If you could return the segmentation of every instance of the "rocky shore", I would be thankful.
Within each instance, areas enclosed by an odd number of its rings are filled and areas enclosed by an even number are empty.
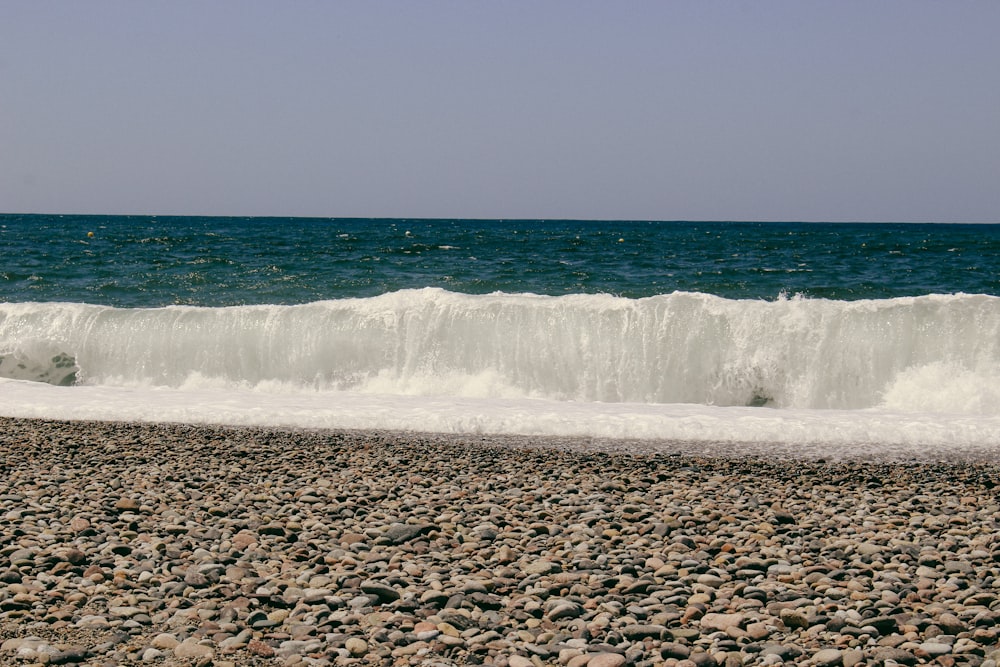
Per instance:
[[[0,663],[114,665],[565,665],[570,667],[760,665],[963,665],[995,667],[1000,656],[1000,465],[989,462],[860,462],[699,456],[524,439],[0,419]]]

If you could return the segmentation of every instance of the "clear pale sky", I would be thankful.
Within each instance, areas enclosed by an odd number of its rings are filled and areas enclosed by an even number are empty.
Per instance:
[[[489,1],[384,2],[205,0],[63,2],[0,0],[0,212],[522,218],[1000,222],[1000,2],[943,0],[691,2]]]

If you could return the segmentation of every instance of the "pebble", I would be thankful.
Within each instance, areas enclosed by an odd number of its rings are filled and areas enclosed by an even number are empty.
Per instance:
[[[511,655],[507,661],[508,667],[536,667],[531,659],[518,655]]]
[[[175,635],[168,633],[161,633],[152,638],[149,645],[158,649],[173,650],[180,642]]]
[[[345,642],[344,647],[348,652],[351,655],[356,657],[364,655],[368,652],[368,645],[365,640],[357,637],[350,637]]]
[[[621,667],[627,663],[627,657],[616,653],[599,653],[590,658],[586,663],[587,667]]]
[[[817,651],[812,657],[812,661],[819,667],[834,667],[843,663],[843,652],[838,649],[828,648]]]
[[[947,654],[952,653],[952,647],[950,644],[935,642],[925,642],[920,644],[919,649],[927,655],[931,657],[936,657]]]
[[[796,664],[836,667],[925,664],[995,667],[1000,651],[1000,542],[997,463],[966,461],[797,461],[675,453],[671,445],[529,438],[68,422],[0,419],[0,455],[7,465],[0,489],[0,663],[252,665],[567,665],[571,667],[695,667]]]
[[[175,657],[184,659],[189,658],[210,658],[215,654],[212,648],[203,644],[196,638],[192,637],[184,640],[172,649]]]
[[[705,631],[715,630],[724,632],[734,627],[738,628],[744,624],[746,618],[744,614],[738,613],[713,613],[705,613],[700,620],[700,627]]]

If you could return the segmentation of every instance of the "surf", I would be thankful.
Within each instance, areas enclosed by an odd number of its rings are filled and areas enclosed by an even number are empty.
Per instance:
[[[1000,416],[1000,297],[961,294],[850,301],[782,297],[772,301],[728,299],[701,293],[678,292],[636,299],[597,294],[554,296],[503,293],[472,295],[428,288],[402,290],[373,297],[319,301],[305,304],[208,307],[121,308],[75,303],[0,303],[0,377],[59,385],[251,390],[264,393],[341,392],[411,396],[443,396],[585,402],[769,407],[792,409],[849,410],[883,407],[903,410]]]

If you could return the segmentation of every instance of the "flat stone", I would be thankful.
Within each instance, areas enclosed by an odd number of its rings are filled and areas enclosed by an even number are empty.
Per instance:
[[[461,636],[463,630],[448,622],[442,622],[436,625],[437,630],[443,635],[456,638]]]
[[[717,589],[725,584],[725,580],[721,577],[707,573],[698,576],[697,581],[698,583],[711,588]]]
[[[627,658],[623,655],[615,653],[606,652],[596,654],[585,663],[587,667],[621,667],[627,663]]]
[[[790,644],[768,643],[762,646],[760,653],[763,655],[772,655],[777,656],[783,660],[787,661],[799,657],[803,651],[796,646]]]
[[[360,587],[362,591],[370,595],[374,595],[383,603],[392,602],[400,599],[401,595],[395,588],[377,581],[366,581],[361,583]]]
[[[259,527],[257,531],[259,535],[266,536],[275,536],[284,537],[286,534],[285,526],[279,523],[270,523]]]
[[[239,549],[245,549],[251,545],[256,544],[258,539],[256,534],[244,530],[237,533],[232,539],[233,546]]]
[[[647,638],[661,639],[662,637],[667,636],[667,627],[660,625],[648,625],[637,624],[624,626],[620,631],[628,640],[635,640]]]
[[[151,640],[150,645],[158,649],[171,650],[177,646],[180,642],[175,635],[168,633],[162,633],[157,635]]]
[[[14,637],[16,638],[5,639],[0,646],[0,652],[18,651],[23,647],[34,643],[36,644],[44,642],[41,638],[33,637]]]
[[[965,623],[959,619],[956,615],[945,611],[936,617],[935,623],[947,633],[956,635],[966,631],[968,629]]]
[[[390,526],[383,536],[389,539],[392,544],[397,545],[410,541],[427,531],[431,530],[433,526],[426,524],[406,524],[398,523]]]
[[[552,606],[549,610],[546,615],[551,620],[558,620],[568,618],[576,618],[580,616],[584,613],[584,608],[578,603],[570,601],[563,601]]]
[[[185,574],[184,579],[184,583],[195,588],[203,588],[209,586],[210,584],[208,577],[200,572],[196,571],[192,568],[189,568]]]
[[[124,497],[115,502],[114,509],[119,512],[138,512],[141,506],[138,500],[128,497]]]
[[[315,640],[287,640],[282,642],[274,652],[277,657],[286,659],[294,655],[305,655],[316,651],[320,649],[321,643]]]
[[[700,627],[704,630],[726,631],[732,627],[741,627],[744,623],[746,618],[744,614],[738,613],[706,613],[700,620]]]
[[[76,622],[76,626],[81,628],[102,629],[111,627],[109,621],[103,615],[84,615]]]
[[[561,571],[561,567],[556,563],[550,561],[540,560],[525,565],[522,569],[525,574],[534,575],[532,574],[545,575]]]
[[[855,551],[864,556],[869,556],[881,553],[886,548],[881,545],[868,542],[862,542],[856,546]]]
[[[851,649],[843,651],[842,662],[843,667],[854,667],[863,664],[865,661],[864,652],[859,649]]]
[[[904,665],[913,665],[917,663],[918,659],[913,653],[899,648],[885,647],[877,647],[872,652],[872,657],[877,660],[884,662],[888,660],[891,660]]]
[[[813,663],[819,667],[835,667],[842,664],[843,654],[842,650],[832,648],[818,650],[812,657]]]
[[[89,648],[81,646],[69,646],[59,651],[48,654],[47,659],[48,664],[54,665],[77,664],[87,661],[91,656],[92,652]]]
[[[696,667],[719,667],[718,661],[706,651],[700,651],[696,652],[692,652],[686,662],[690,663]]]
[[[10,553],[8,557],[11,563],[16,566],[20,564],[28,564],[33,563],[36,553],[34,549],[26,548],[19,548]]]
[[[931,657],[935,657],[951,653],[952,651],[952,646],[948,644],[939,642],[923,642],[919,648]]]
[[[660,650],[662,658],[667,659],[673,658],[679,660],[687,659],[691,653],[691,649],[686,645],[673,642],[668,642],[661,645]]]
[[[772,631],[768,624],[761,622],[754,622],[746,625],[745,631],[750,638],[756,641],[761,641],[768,638],[772,633]]]
[[[112,617],[121,618],[130,618],[142,613],[144,612],[140,607],[126,606],[115,606],[109,608],[108,612]]]
[[[197,638],[191,637],[181,642],[173,648],[173,653],[176,658],[187,659],[212,658],[215,654],[211,647],[199,643]]]

